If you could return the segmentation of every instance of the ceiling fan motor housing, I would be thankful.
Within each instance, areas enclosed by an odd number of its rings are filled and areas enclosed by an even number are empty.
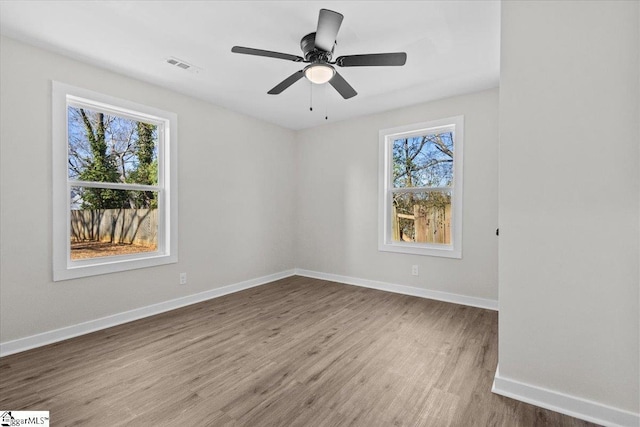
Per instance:
[[[328,62],[331,60],[333,52],[335,47],[335,42],[330,52],[320,50],[315,47],[315,37],[316,33],[314,32],[308,34],[301,39],[300,45],[306,62]]]

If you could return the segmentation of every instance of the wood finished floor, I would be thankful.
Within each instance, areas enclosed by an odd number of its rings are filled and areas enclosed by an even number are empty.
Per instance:
[[[594,426],[576,419],[493,394],[490,390],[497,361],[497,312],[295,276],[252,289],[0,359],[0,410],[49,410],[52,426],[176,425],[197,426]]]

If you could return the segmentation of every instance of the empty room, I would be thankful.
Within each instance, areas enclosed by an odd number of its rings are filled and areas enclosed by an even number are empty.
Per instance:
[[[159,426],[640,426],[640,1],[36,1],[0,0],[0,423],[4,426]]]

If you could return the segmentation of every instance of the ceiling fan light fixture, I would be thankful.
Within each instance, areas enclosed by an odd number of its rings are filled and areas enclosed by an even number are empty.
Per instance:
[[[322,63],[318,64],[312,64],[306,67],[304,70],[305,77],[311,82],[315,84],[323,84],[328,82],[332,79],[335,74],[335,69],[330,65]]]

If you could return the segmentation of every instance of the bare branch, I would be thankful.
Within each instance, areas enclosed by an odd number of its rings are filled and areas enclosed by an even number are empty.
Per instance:
[[[453,158],[453,153],[444,143],[440,135],[438,135],[434,138],[432,142],[435,144],[435,148],[437,149],[444,154],[448,155],[449,157]]]

